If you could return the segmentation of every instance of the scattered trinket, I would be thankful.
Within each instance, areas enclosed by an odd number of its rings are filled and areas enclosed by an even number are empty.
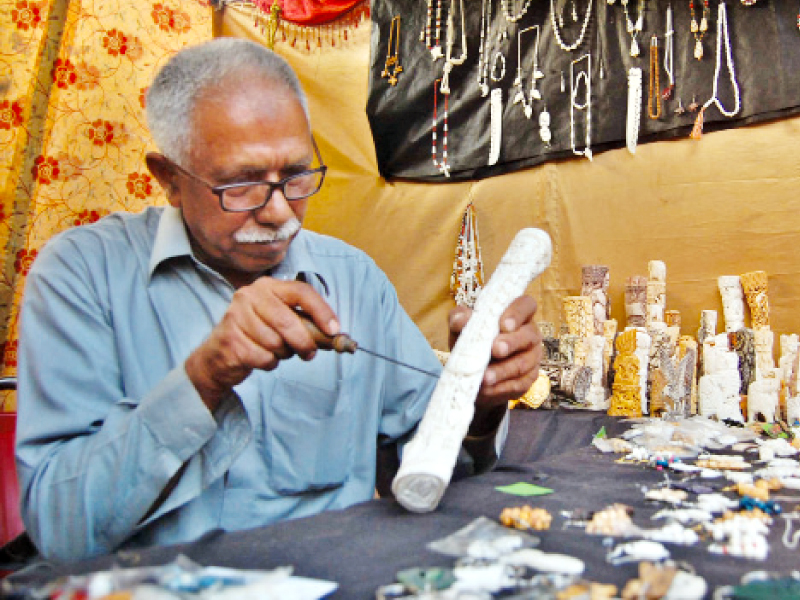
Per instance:
[[[549,529],[552,521],[552,515],[542,508],[534,508],[528,505],[520,507],[508,507],[503,509],[499,518],[501,523],[505,526],[524,530],[528,529],[541,530]]]

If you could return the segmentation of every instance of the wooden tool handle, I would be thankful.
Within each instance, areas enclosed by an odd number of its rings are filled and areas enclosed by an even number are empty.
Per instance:
[[[340,333],[333,336],[328,335],[322,332],[310,318],[309,316],[298,311],[298,314],[309,332],[310,332],[317,346],[322,349],[333,350],[340,353],[354,353],[359,346],[350,336],[345,333]]]

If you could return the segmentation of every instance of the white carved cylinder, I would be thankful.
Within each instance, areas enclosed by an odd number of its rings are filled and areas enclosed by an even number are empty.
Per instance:
[[[745,305],[744,293],[739,276],[720,276],[718,279],[718,285],[722,300],[725,323],[725,331],[729,333],[735,332],[744,327]]]
[[[399,503],[412,512],[429,512],[436,508],[451,478],[461,445],[474,415],[474,404],[486,369],[491,359],[491,346],[499,331],[499,318],[513,300],[524,293],[529,283],[544,271],[550,263],[552,251],[550,236],[540,229],[528,228],[520,231],[515,237],[477,301],[472,315],[453,348],[414,437],[405,447],[401,464],[391,487]]]

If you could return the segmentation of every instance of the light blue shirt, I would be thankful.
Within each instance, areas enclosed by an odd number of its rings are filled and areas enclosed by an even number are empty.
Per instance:
[[[255,371],[211,414],[184,373],[184,361],[218,323],[232,299],[233,287],[217,273],[194,259],[179,211],[169,208],[151,208],[139,214],[116,213],[89,226],[70,229],[49,242],[36,259],[27,280],[20,329],[17,465],[21,484],[23,521],[40,551],[47,557],[68,560],[108,553],[121,547],[173,543],[191,540],[214,528],[235,530],[351,505],[374,496],[376,447],[380,439],[397,440],[412,430],[422,415],[436,380],[358,352],[353,355],[322,351],[311,361],[285,360],[273,372]],[[392,285],[368,255],[338,240],[303,230],[291,245],[286,258],[270,275],[294,280],[300,272],[329,302],[346,332],[367,348],[437,373],[440,365],[425,338],[400,306]],[[141,521],[163,488],[185,462],[186,468],[173,492],[153,515]]]

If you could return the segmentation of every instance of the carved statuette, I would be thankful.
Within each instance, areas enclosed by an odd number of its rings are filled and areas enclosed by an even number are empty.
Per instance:
[[[725,331],[729,333],[737,331],[744,327],[744,296],[741,283],[739,276],[720,276],[718,279],[718,285],[722,300],[725,323]]]
[[[530,282],[544,271],[551,262],[552,248],[549,236],[543,230],[528,228],[518,233],[501,260],[494,274],[477,299],[472,316],[462,331],[452,350],[414,437],[405,448],[401,465],[392,485],[392,490],[399,503],[412,512],[429,512],[436,508],[451,478],[459,451],[474,414],[474,404],[487,366],[491,358],[491,346],[499,331],[500,316],[513,300],[524,292]]]
[[[643,276],[631,276],[627,281],[625,291],[625,304],[627,323],[627,327],[645,327],[646,317],[647,287],[647,278]]]
[[[610,400],[609,415],[616,416],[641,417],[641,387],[639,369],[639,360],[635,353],[637,346],[637,331],[632,329],[618,335],[615,342],[617,354],[614,364],[615,375],[613,386],[613,393]]]
[[[581,295],[590,298],[592,303],[593,331],[595,335],[603,335],[603,323],[609,318],[610,312],[610,305],[608,293],[609,285],[609,268],[604,265],[587,265],[582,268],[582,284]]]
[[[647,283],[646,301],[647,303],[647,323],[650,324],[654,322],[664,322],[666,301],[666,266],[663,261],[653,260],[648,263],[648,269],[649,275]]]
[[[582,338],[592,335],[594,328],[592,314],[592,301],[589,297],[583,296],[567,296],[563,300],[565,319],[568,328],[569,334]]]
[[[769,302],[767,293],[768,291],[768,277],[766,271],[755,271],[742,274],[740,277],[742,286],[751,314],[752,329],[756,330],[765,329],[769,328]]]

